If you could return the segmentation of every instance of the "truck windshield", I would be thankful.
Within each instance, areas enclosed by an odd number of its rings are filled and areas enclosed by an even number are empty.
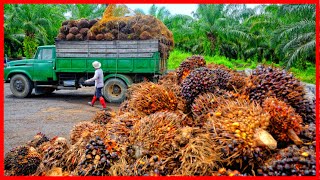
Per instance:
[[[52,59],[52,49],[42,49],[40,50],[39,51],[39,52],[36,58],[36,59],[41,60],[45,60]]]

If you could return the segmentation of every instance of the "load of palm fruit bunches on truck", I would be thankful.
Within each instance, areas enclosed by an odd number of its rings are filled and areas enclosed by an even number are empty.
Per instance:
[[[203,56],[195,55],[188,58],[174,71],[168,73],[160,78],[157,83],[147,81],[132,85],[128,90],[127,99],[122,103],[117,111],[111,110],[99,110],[92,119],[75,125],[70,134],[70,138],[57,137],[49,138],[43,133],[37,134],[34,139],[22,146],[13,149],[5,155],[5,175],[70,176],[312,176],[316,175],[316,160],[315,147],[316,143],[315,108],[314,99],[310,99],[306,92],[303,84],[289,72],[278,68],[263,65],[259,65],[249,75],[239,71],[235,71],[221,65],[207,64]]]
[[[67,20],[62,23],[57,36],[57,40],[76,41],[92,40],[101,41],[126,40],[139,40],[158,39],[160,43],[160,48],[161,56],[165,58],[167,57],[169,52],[174,47],[173,35],[171,31],[159,20],[153,16],[149,15],[140,15],[120,17],[114,17],[113,15],[116,5],[108,5],[103,15],[102,19],[95,19],[89,20],[84,18],[77,20]]]

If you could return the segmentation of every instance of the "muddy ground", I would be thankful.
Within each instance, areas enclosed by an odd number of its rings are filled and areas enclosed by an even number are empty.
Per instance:
[[[34,92],[30,98],[19,99],[13,96],[10,90],[9,83],[5,83],[4,88],[4,149],[5,153],[16,146],[23,145],[30,140],[39,132],[46,134],[50,138],[57,136],[65,137],[69,140],[70,131],[72,130],[73,126],[83,121],[90,121],[101,106],[98,101],[96,103],[96,107],[91,107],[87,105],[87,102],[91,100],[94,89],[94,87],[87,87],[76,90],[59,90],[50,95],[35,95]],[[114,104],[106,103],[110,108],[117,110],[120,104]]]

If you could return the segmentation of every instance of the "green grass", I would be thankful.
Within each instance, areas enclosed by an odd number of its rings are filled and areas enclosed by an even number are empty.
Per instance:
[[[204,56],[205,59],[207,63],[213,63],[221,65],[225,65],[227,67],[231,69],[238,70],[243,70],[247,68],[254,69],[259,63],[256,61],[248,59],[249,60],[245,61],[240,59],[229,59],[223,56],[219,56],[215,55],[217,56]],[[291,68],[290,70],[294,75],[296,77],[302,81],[305,82],[315,84],[316,79],[316,70],[315,65],[308,64],[307,70],[304,71],[297,68]],[[179,67],[180,63],[186,59],[188,57],[192,56],[192,54],[190,53],[183,52],[179,50],[175,50],[170,53],[170,55],[168,61],[168,68],[169,70],[173,70]],[[270,61],[264,61],[263,63],[268,65],[272,65],[276,67],[282,67],[278,64],[275,64]]]

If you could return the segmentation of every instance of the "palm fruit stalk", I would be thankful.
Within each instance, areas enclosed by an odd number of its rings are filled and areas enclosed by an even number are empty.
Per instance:
[[[77,167],[77,171],[78,175],[83,176],[104,176],[109,175],[108,169],[119,159],[120,152],[117,145],[114,141],[104,140],[101,137],[97,136],[97,137],[89,141],[89,142],[86,146],[85,154],[82,157],[81,161],[78,165]]]
[[[266,130],[269,124],[270,116],[268,113],[264,112],[260,105],[241,99],[237,100],[228,100],[222,105],[217,107],[215,111],[210,113],[211,115],[204,127],[206,129],[210,132],[213,146],[220,146],[220,153],[222,153],[221,159],[221,163],[225,164],[226,167],[230,167],[232,169],[237,169],[243,172],[242,170],[251,169],[250,167],[254,168],[257,164],[262,162],[268,156],[269,150],[274,150],[277,146],[277,142]]]
[[[245,93],[249,95],[250,99],[259,102],[261,105],[267,97],[275,97],[280,100],[283,101],[294,108],[297,113],[302,116],[305,123],[310,122],[315,120],[315,114],[313,108],[308,108],[308,100],[306,100],[305,95],[306,93],[304,87],[299,80],[292,75],[292,73],[288,73],[287,71],[276,68],[259,65],[256,69],[253,70],[252,75],[248,79],[247,87],[246,88]]]
[[[158,111],[175,111],[177,108],[177,100],[173,92],[169,91],[166,90],[163,86],[149,82],[145,82],[134,85],[133,85],[131,90],[129,89],[132,93],[129,100],[129,106],[135,109],[136,114],[147,115],[154,113]]]
[[[181,84],[186,77],[190,74],[190,72],[197,68],[202,67],[203,67],[207,64],[206,63],[205,59],[201,56],[197,55],[192,55],[194,56],[189,57],[180,64],[177,70],[177,80],[178,84]]]
[[[275,154],[263,164],[258,168],[256,170],[256,175],[261,176],[316,176],[316,161],[315,146],[305,146],[299,147],[295,145],[291,145],[286,148],[281,150]]]
[[[303,143],[301,140],[298,136],[300,133],[302,129],[302,119],[300,115],[296,114],[293,108],[285,103],[275,98],[268,98],[264,101],[263,105],[263,109],[270,114],[271,118],[270,119],[270,124],[268,128],[268,132],[269,132],[274,136],[277,141],[286,143],[286,145],[289,140],[292,140],[295,144],[300,145]]]

